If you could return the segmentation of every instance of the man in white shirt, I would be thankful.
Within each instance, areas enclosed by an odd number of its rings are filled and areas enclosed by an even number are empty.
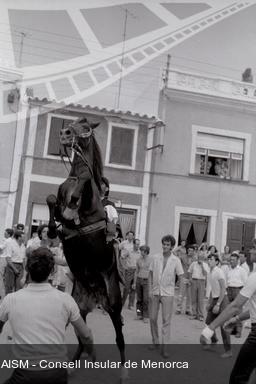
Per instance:
[[[189,319],[196,319],[200,321],[204,320],[203,312],[204,310],[204,301],[207,275],[209,271],[209,267],[203,260],[204,256],[198,253],[197,260],[192,262],[188,269],[189,280],[191,284],[192,309],[192,317]]]
[[[127,253],[131,252],[133,249],[134,239],[135,235],[133,231],[128,231],[126,234],[126,240],[122,241],[119,245],[119,249],[121,253],[120,257],[124,259],[126,259],[127,255]]]
[[[24,243],[24,232],[19,230],[15,230],[12,240],[7,243],[6,250],[6,259],[7,263],[5,271],[5,286],[6,294],[19,290],[21,287],[21,282],[24,272],[24,266],[25,262],[26,250]]]
[[[228,305],[226,309],[211,323],[203,330],[200,339],[201,344],[206,344],[210,343],[211,338],[216,328],[222,325],[226,322],[225,328],[227,329],[237,323],[237,320],[241,321],[250,318],[252,325],[251,331],[248,336],[245,342],[241,348],[232,371],[231,374],[229,384],[237,384],[248,383],[252,372],[256,367],[256,361],[255,357],[256,353],[256,273],[252,272],[249,276],[244,286],[238,294],[234,301]],[[251,253],[251,261],[256,263],[256,253]],[[249,310],[243,312],[243,307],[248,301]]]
[[[171,235],[167,235],[162,238],[162,253],[154,256],[150,265],[149,280],[150,313],[150,322],[152,338],[153,343],[151,347],[153,349],[158,348],[160,343],[159,341],[158,328],[158,316],[160,305],[162,305],[162,342],[161,353],[164,358],[170,357],[167,350],[167,346],[170,342],[170,334],[171,318],[173,310],[175,286],[175,281],[176,275],[180,278],[184,273],[180,259],[171,252],[175,245],[175,238]]]
[[[13,229],[9,228],[6,228],[4,234],[4,239],[1,245],[0,246],[0,299],[4,297],[5,295],[5,278],[4,280],[5,271],[7,263],[6,258],[6,251],[7,245],[11,240],[12,242],[12,237],[14,232]]]
[[[13,353],[15,358],[23,361],[28,360],[30,366],[26,369],[16,368],[11,378],[4,384],[27,384],[31,383],[40,384],[67,384],[67,371],[64,365],[60,368],[47,368],[49,363],[68,363],[67,350],[65,343],[65,334],[67,325],[71,323],[89,353],[93,356],[93,341],[91,332],[81,317],[79,309],[73,298],[69,295],[53,288],[48,282],[48,278],[54,266],[54,260],[53,255],[50,250],[44,247],[40,247],[32,252],[28,258],[26,267],[28,272],[31,283],[26,288],[10,294],[5,297],[0,307],[0,333],[2,330],[4,323],[8,320],[13,331]],[[46,368],[41,367],[42,361]]]
[[[210,292],[210,296],[206,308],[207,309],[206,324],[210,324],[227,306],[229,303],[227,296],[226,289],[226,285],[224,273],[219,266],[220,262],[219,258],[217,254],[212,254],[208,256],[208,262],[210,270],[209,277]],[[224,359],[232,356],[231,349],[230,337],[229,333],[225,331],[223,327],[221,327],[221,334],[225,351],[226,352],[221,355]],[[211,343],[216,345],[217,341],[216,334],[212,334]]]
[[[238,264],[239,259],[239,255],[236,251],[231,254],[230,261],[230,267],[227,274],[227,288],[228,298],[231,303],[236,297],[240,291],[243,286],[245,285],[247,278],[247,274],[244,268],[243,268],[239,265]],[[241,337],[242,327],[242,322],[240,321],[241,322],[237,322],[237,326],[235,327],[233,331],[236,338],[240,338]]]
[[[248,264],[247,261],[247,255],[244,253],[240,252],[239,255],[240,265],[244,270],[245,268],[246,274],[247,272],[247,277],[248,277],[250,273],[250,269]]]

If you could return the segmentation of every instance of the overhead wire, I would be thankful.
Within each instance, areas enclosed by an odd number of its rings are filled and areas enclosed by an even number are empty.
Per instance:
[[[104,44],[104,41],[102,41],[91,39],[87,39],[77,38],[73,36],[63,34],[51,31],[47,31],[39,29],[28,27],[27,27],[20,25],[14,24],[14,26],[18,26],[23,29],[22,30],[22,31],[17,31],[15,30],[10,33],[15,33],[18,35],[24,30],[40,32],[40,33],[44,33],[48,35],[54,35],[60,37],[65,37],[73,40],[73,39],[83,43],[86,41],[91,42],[95,42],[99,43]],[[224,66],[211,63],[201,60],[192,59],[188,57],[179,56],[174,54],[172,57],[186,60],[212,66],[219,68],[227,69],[233,71],[239,71],[241,70],[237,68]],[[27,39],[32,40],[38,41],[45,42],[49,44],[54,44],[54,42],[48,40],[42,39],[35,37],[28,36]],[[57,44],[74,48],[83,49],[82,47],[75,47],[74,45],[63,43],[63,40],[58,40]],[[57,50],[61,53],[65,53],[68,51],[65,51]],[[111,55],[115,53],[116,55],[116,52],[109,52],[110,56]],[[39,47],[40,50],[41,49],[47,49],[49,48]],[[29,45],[29,46],[38,48],[38,47],[33,45]],[[0,31],[0,34],[5,34],[5,32]],[[0,23],[1,24],[8,24],[6,23]],[[123,42],[122,41],[121,39],[119,43]],[[100,51],[96,49],[95,49],[95,51]],[[114,43],[112,45],[116,44],[118,43]],[[56,52],[55,48],[54,49]]]
[[[63,39],[57,42],[50,41],[45,39],[40,39],[36,37],[27,36],[25,46],[38,49],[57,52],[61,54],[69,54],[71,53],[75,55],[83,56],[89,53],[83,51],[81,53],[63,50],[58,49],[49,47],[44,47],[31,44],[27,44],[27,40],[32,40],[44,42],[48,44],[58,44],[58,46],[65,46],[75,48],[79,50],[87,49],[86,45],[83,47],[77,47],[72,44],[67,44],[63,43]],[[241,72],[241,69],[236,68],[217,64],[210,63],[206,61],[195,59],[188,57],[181,56],[173,54],[172,57],[178,59],[184,60],[218,68],[232,71],[237,72]],[[86,41],[95,42],[99,42],[98,40],[77,38],[76,37],[63,34],[51,31],[44,31],[44,30],[21,26],[19,26],[25,30],[34,31],[44,33],[51,36],[65,37],[71,39],[73,39],[86,44]],[[51,56],[37,54],[24,51],[24,54],[53,59]],[[108,51],[107,54],[111,57],[118,54],[115,52]],[[13,30],[12,33],[16,33],[18,38],[18,36],[22,32],[20,31]],[[67,58],[61,58],[61,57],[56,60],[67,60]],[[103,52],[96,48],[92,50],[96,52],[98,51]],[[208,73],[217,74],[214,72],[206,71]],[[0,34],[7,34],[7,33],[0,31]],[[18,44],[18,42],[12,41],[12,43]],[[104,44],[102,41],[99,43]],[[13,25],[17,26],[19,25],[15,24]],[[130,54],[127,51],[126,54]],[[164,53],[160,53],[161,56]],[[1,24],[7,24],[5,23],[0,23]]]

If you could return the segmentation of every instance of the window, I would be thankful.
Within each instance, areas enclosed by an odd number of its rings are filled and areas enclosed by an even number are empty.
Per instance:
[[[64,118],[63,115],[48,115],[48,121],[46,134],[46,138],[44,154],[45,157],[55,158],[60,155],[60,150],[64,148],[61,146],[59,138],[60,130],[64,127],[68,126],[72,121],[76,119],[76,117],[71,118],[73,117]],[[67,151],[69,155],[70,157],[71,155],[71,151],[69,148]],[[64,153],[63,149],[61,153]]]
[[[250,135],[246,134],[240,134],[237,132],[232,132],[216,130],[209,128],[193,127],[194,129],[192,143],[194,147],[192,151],[193,156],[192,163],[193,161],[192,173],[203,175],[209,175],[224,179],[243,180],[247,179],[248,171],[248,159],[249,153],[246,157],[246,148],[248,149]],[[246,177],[245,177],[245,169],[246,171]]]
[[[138,132],[138,127],[119,124],[109,123],[108,140],[107,144],[106,157],[106,165],[119,168],[123,168],[134,169],[136,161],[137,140]]]

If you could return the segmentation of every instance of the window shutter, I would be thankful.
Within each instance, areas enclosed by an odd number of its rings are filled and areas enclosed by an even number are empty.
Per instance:
[[[56,156],[59,155],[61,146],[59,137],[60,131],[62,127],[66,127],[73,121],[70,119],[64,119],[57,117],[52,116],[51,121],[50,131],[48,145],[48,150],[47,154]],[[70,148],[67,148],[68,155],[71,156],[71,152]],[[61,153],[64,153],[63,149]]]
[[[233,153],[242,154],[244,153],[244,139],[242,139],[231,137],[226,136],[209,134],[200,132],[198,132],[197,139],[197,143],[196,143],[198,148],[204,148],[206,149]]]
[[[59,137],[60,129],[61,129],[63,124],[63,120],[62,118],[52,117],[51,120],[50,132],[49,136],[48,147],[48,155],[59,155],[60,145]]]
[[[112,130],[111,145],[110,158],[109,162],[115,164],[125,165],[132,166],[133,149],[134,139],[134,130],[127,128],[121,128],[113,125]]]

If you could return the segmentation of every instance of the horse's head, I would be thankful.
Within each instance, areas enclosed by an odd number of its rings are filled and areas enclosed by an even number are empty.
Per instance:
[[[94,123],[87,120],[88,119],[84,117],[76,120],[67,126],[60,130],[60,143],[66,147],[70,147],[74,153],[73,166],[74,164],[73,170],[74,172],[74,167],[77,167],[77,163],[76,160],[79,158],[83,166],[87,167],[91,167],[92,173],[97,186],[100,192],[101,190],[101,184],[103,169],[102,159],[101,156],[101,152],[94,135],[93,130],[101,123]],[[75,173],[78,174],[80,170],[77,168]]]
[[[66,127],[63,127],[60,131],[60,143],[65,146],[71,147],[74,143],[79,143],[79,142],[89,140],[93,133],[93,129],[97,127],[100,123],[94,123],[90,122],[84,117],[78,119],[71,123]]]

